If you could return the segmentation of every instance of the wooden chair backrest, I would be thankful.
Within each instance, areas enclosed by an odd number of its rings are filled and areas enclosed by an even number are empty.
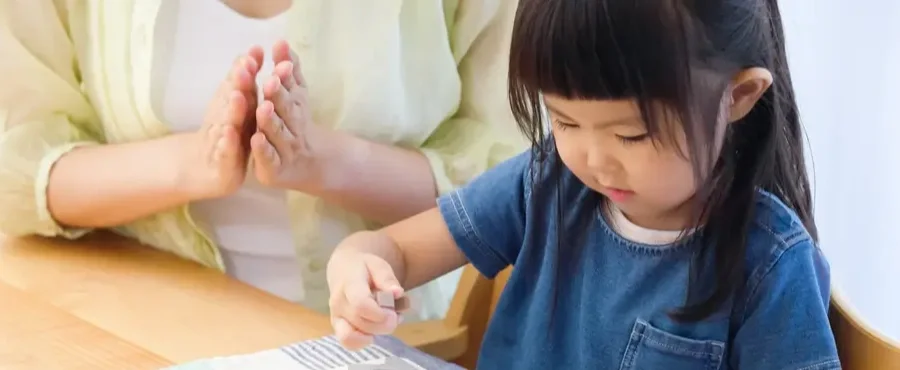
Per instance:
[[[495,282],[484,277],[471,264],[464,267],[455,293],[444,319],[405,323],[399,326],[393,334],[407,344],[438,358],[454,362],[468,369],[474,369],[476,364],[480,347],[494,303],[495,295],[493,294]]]
[[[838,292],[834,292],[832,296],[832,306],[830,314],[831,323],[836,339],[843,370],[863,370],[900,369],[900,343],[885,337],[866,324],[854,311],[842,295]]]
[[[511,269],[506,269],[491,281],[482,275],[471,265],[466,265],[464,269],[448,312],[442,321],[434,322],[414,323],[410,325],[402,325],[398,336],[409,344],[428,353],[454,362],[468,369],[474,369],[476,364],[482,340],[486,331],[487,325],[507,280]]]

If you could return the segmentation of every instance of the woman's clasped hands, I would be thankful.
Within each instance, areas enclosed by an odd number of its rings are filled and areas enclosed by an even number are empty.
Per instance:
[[[261,184],[301,190],[315,188],[322,179],[325,168],[323,151],[318,148],[334,148],[336,132],[313,123],[308,102],[308,90],[302,74],[299,59],[286,42],[280,40],[272,47],[271,60],[267,61],[263,49],[256,46],[239,56],[208,106],[201,129],[185,136],[186,159],[179,174],[179,181],[194,199],[209,199],[227,196],[238,190],[244,182],[252,162],[253,174]],[[258,86],[257,79],[262,63],[274,63],[273,73]]]

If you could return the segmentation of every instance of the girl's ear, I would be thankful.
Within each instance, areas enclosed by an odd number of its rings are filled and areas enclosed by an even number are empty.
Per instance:
[[[739,120],[748,114],[764,93],[773,83],[773,77],[771,73],[768,69],[757,67],[742,70],[735,75],[732,80],[724,98],[728,104],[728,122],[731,123]]]

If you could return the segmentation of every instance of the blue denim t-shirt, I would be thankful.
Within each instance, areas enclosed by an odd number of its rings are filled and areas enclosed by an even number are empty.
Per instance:
[[[826,261],[794,213],[774,197],[763,192],[758,195],[756,219],[751,228],[747,247],[745,283],[719,313],[697,323],[681,323],[667,315],[685,303],[690,262],[698,247],[691,241],[665,246],[642,245],[622,238],[607,224],[595,202],[586,200],[596,195],[563,167],[559,178],[536,178],[536,183],[547,187],[533,193],[530,151],[495,167],[464,187],[439,199],[439,208],[459,248],[482,274],[491,278],[511,264],[514,268],[494,313],[480,351],[478,369],[603,369],[646,370],[719,369],[810,370],[839,369],[836,346],[827,316],[829,300],[829,269]],[[560,248],[580,248],[575,258],[559,260],[558,240],[577,240],[579,246],[566,244]],[[558,232],[579,238],[558,238],[557,224],[568,225]]]

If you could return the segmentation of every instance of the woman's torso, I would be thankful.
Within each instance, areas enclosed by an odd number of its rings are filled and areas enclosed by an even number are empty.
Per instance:
[[[198,56],[190,46],[210,42],[205,48],[221,56],[245,49],[245,43],[266,41],[282,32],[301,60],[309,88],[313,121],[375,141],[418,148],[457,109],[461,87],[455,57],[451,51],[446,13],[455,7],[455,1],[405,1],[295,0],[288,11],[272,20],[258,21],[243,19],[214,0],[117,2],[119,1],[86,1],[79,10],[86,18],[75,37],[85,88],[99,114],[106,139],[110,143],[144,140],[179,130],[189,130],[200,111],[195,104],[203,102],[216,75],[235,58],[212,62],[200,69],[191,64]],[[348,233],[374,226],[361,217],[305,194],[262,189],[251,180],[236,196],[223,200],[193,204],[191,214],[154,215],[120,230],[147,243],[209,265],[225,268],[237,258],[274,257],[279,268],[275,275],[299,276],[302,281],[284,286],[269,285],[269,289],[323,311],[327,309],[327,287],[323,272],[332,248]],[[195,30],[202,24],[227,32],[248,31],[231,40],[208,32],[186,34],[171,32],[183,24]],[[206,11],[215,8],[228,24],[216,25],[212,18],[178,19],[184,11]],[[254,202],[252,214],[265,219],[266,225],[246,214],[234,214],[232,210]],[[171,80],[201,72],[193,82]],[[169,89],[184,101],[165,100]],[[287,237],[291,239],[294,253],[285,248]],[[199,227],[207,236],[194,234]],[[197,89],[195,94],[181,89]],[[240,273],[240,265],[231,267]],[[230,223],[241,224],[232,229]]]
[[[269,46],[286,35],[286,21],[284,13],[269,19],[252,19],[239,14],[218,0],[189,0],[163,4],[158,22],[170,26],[158,28],[154,39],[156,51],[153,62],[153,76],[154,108],[173,132],[192,132],[198,130],[203,121],[207,106],[237,57],[254,45]],[[226,272],[231,276],[291,301],[299,301],[304,293],[290,225],[290,215],[285,191],[261,185],[250,172],[245,185],[233,195],[223,198],[195,202],[191,207],[193,217],[219,246]],[[257,80],[261,84],[271,75],[272,63],[264,63]]]

